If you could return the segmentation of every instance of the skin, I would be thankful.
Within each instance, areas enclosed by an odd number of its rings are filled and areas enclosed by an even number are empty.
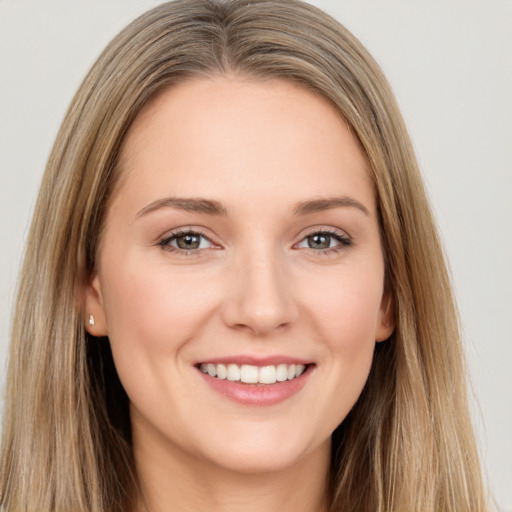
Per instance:
[[[257,81],[231,75],[187,81],[158,95],[140,112],[124,141],[120,158],[120,179],[108,210],[96,270],[86,290],[86,314],[95,316],[95,325],[87,327],[94,336],[109,335],[117,370],[129,397],[136,463],[142,479],[146,504],[152,512],[206,510],[225,511],[327,511],[326,483],[329,470],[331,432],[341,423],[358,398],[369,373],[375,343],[388,339],[393,329],[390,299],[384,290],[384,267],[374,191],[360,147],[339,115],[322,97],[282,80]],[[256,356],[285,355],[313,362],[305,386],[292,397],[271,406],[241,405],[211,389],[195,365],[200,361],[242,354]],[[204,198],[222,203],[227,213],[219,215],[160,205],[157,201],[167,198]],[[182,230],[200,231],[205,236],[196,252],[179,248],[171,233]],[[297,214],[294,210],[299,202],[344,197],[343,203]],[[342,242],[329,235],[321,240],[331,247],[323,252],[310,235],[326,230],[342,237]],[[142,500],[134,509],[145,510]]]

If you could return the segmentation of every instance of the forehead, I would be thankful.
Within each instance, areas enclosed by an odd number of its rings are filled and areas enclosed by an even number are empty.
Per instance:
[[[267,199],[278,195],[285,200],[288,192],[297,196],[325,196],[334,193],[333,188],[360,188],[363,195],[374,195],[365,159],[358,142],[341,116],[329,102],[319,95],[302,87],[283,80],[255,80],[237,76],[221,76],[188,80],[161,92],[146,105],[134,121],[122,145],[119,162],[120,180],[116,191],[121,194],[135,191],[148,202],[164,192],[174,195],[191,196],[210,196],[212,192],[233,194],[238,197]]]

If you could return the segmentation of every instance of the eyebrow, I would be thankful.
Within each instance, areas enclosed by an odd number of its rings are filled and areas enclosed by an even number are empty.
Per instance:
[[[368,216],[370,214],[368,209],[361,203],[355,199],[348,196],[336,196],[336,197],[316,199],[298,203],[294,206],[294,214],[299,215],[306,215],[341,207],[352,207],[358,209]]]
[[[169,207],[189,212],[199,213],[216,216],[227,216],[227,209],[224,204],[218,201],[202,198],[185,198],[169,197],[154,201],[143,208],[137,213],[137,217],[140,217],[162,208]],[[360,202],[348,196],[335,196],[337,197],[315,199],[297,203],[293,209],[293,214],[302,216],[341,207],[353,207],[363,212],[364,214],[369,215],[369,210]]]
[[[140,217],[154,211],[165,207],[169,207],[189,212],[201,213],[210,215],[221,216],[227,216],[227,209],[221,202],[202,198],[182,198],[171,197],[157,200],[151,203],[142,209],[137,213],[137,217]]]

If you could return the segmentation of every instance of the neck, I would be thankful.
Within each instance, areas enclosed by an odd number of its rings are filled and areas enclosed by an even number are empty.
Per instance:
[[[169,446],[163,451],[161,445],[158,450],[153,450],[151,445],[137,443],[134,438],[134,449],[137,468],[140,478],[143,495],[132,512],[195,512],[199,510],[206,512],[254,512],[264,510],[268,512],[327,512],[329,508],[329,494],[328,490],[330,455],[330,442],[312,451],[290,466],[274,470],[254,472],[239,472],[212,462],[192,457],[175,446]]]

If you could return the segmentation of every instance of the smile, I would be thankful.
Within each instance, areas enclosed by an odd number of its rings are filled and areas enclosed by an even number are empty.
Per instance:
[[[257,366],[245,364],[241,365],[235,364],[224,364],[202,363],[199,367],[202,372],[218,379],[249,384],[261,384],[265,385],[274,384],[277,382],[283,382],[295,379],[301,376],[306,369],[306,365],[302,364],[284,364],[261,366]]]
[[[249,357],[237,356],[218,362],[213,360],[201,362],[195,365],[198,374],[209,388],[217,394],[238,404],[246,406],[269,406],[284,402],[300,392],[315,372],[317,364],[282,356],[277,356],[260,359]]]

